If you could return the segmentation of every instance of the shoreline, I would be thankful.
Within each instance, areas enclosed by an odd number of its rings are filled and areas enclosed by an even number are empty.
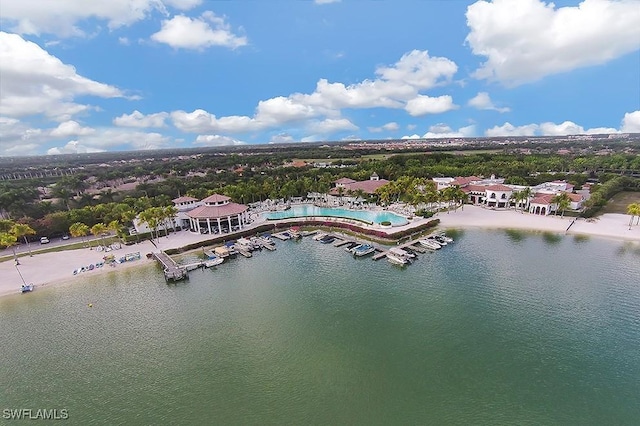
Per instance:
[[[406,225],[392,228],[394,231],[413,227],[425,220],[440,219],[439,229],[463,229],[478,228],[492,230],[518,230],[530,232],[549,232],[565,235],[580,235],[620,241],[631,241],[640,243],[640,226],[635,226],[629,231],[629,216],[621,214],[605,214],[593,220],[577,219],[567,231],[574,218],[551,216],[540,216],[508,210],[504,211],[490,210],[481,207],[468,205],[458,211],[440,212],[432,218],[416,220]],[[71,283],[79,277],[102,274],[155,263],[153,259],[147,259],[146,254],[154,251],[181,248],[198,241],[208,240],[211,236],[195,234],[187,231],[181,231],[162,238],[157,246],[148,241],[132,245],[110,253],[120,257],[128,253],[140,252],[140,259],[119,264],[114,267],[108,266],[72,275],[75,269],[102,261],[105,252],[98,252],[88,248],[48,253],[35,254],[31,257],[27,256],[20,257],[19,270],[26,282],[35,284],[36,289],[42,287],[52,287]],[[0,297],[18,294],[22,280],[13,261],[0,262]],[[256,221],[255,226],[261,225],[262,221]]]

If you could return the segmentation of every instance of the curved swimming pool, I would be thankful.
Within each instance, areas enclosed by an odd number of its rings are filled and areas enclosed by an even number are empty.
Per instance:
[[[265,217],[270,220],[285,219],[301,217],[336,217],[349,218],[376,224],[386,221],[390,222],[392,226],[400,226],[408,223],[407,219],[396,214],[386,211],[349,210],[350,209],[317,207],[313,205],[300,205],[292,206],[289,210],[274,212],[269,212],[265,213]]]

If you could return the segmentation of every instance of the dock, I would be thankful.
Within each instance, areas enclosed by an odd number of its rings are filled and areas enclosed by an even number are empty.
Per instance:
[[[394,246],[398,248],[403,249],[407,248],[413,251],[420,253],[425,253],[429,250],[419,245],[417,238],[416,240],[411,240],[407,242],[400,245]],[[374,260],[378,260],[387,256],[388,250],[384,249],[380,247],[376,247],[376,252],[372,258]]]
[[[163,251],[158,252],[153,252],[152,254],[155,259],[162,265],[164,271],[165,279],[168,281],[177,281],[185,279],[188,279],[188,271],[186,267],[180,266],[168,255]]]

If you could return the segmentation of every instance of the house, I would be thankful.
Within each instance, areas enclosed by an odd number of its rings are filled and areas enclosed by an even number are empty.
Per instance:
[[[334,182],[335,186],[328,193],[333,196],[346,195],[352,194],[361,191],[365,194],[374,194],[377,189],[389,183],[389,181],[385,179],[381,179],[376,173],[372,173],[369,180],[357,181],[347,178],[343,178],[339,179]]]

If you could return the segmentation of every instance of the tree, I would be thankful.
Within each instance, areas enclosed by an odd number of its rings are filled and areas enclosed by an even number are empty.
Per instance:
[[[97,223],[91,228],[91,232],[94,236],[98,237],[99,235],[101,238],[103,246],[104,244],[104,238],[105,234],[109,231],[109,228],[103,223]]]
[[[15,223],[12,227],[10,233],[16,236],[16,240],[22,237],[27,245],[29,251],[29,255],[32,256],[30,245],[27,239],[27,235],[35,235],[36,231],[27,224],[19,223]]]
[[[154,236],[154,232],[156,232],[156,236],[158,237],[157,229],[159,222],[158,212],[156,208],[151,207],[151,208],[146,209],[139,214],[139,219],[149,227],[151,231],[151,239],[153,242]]]
[[[561,217],[563,217],[565,210],[570,207],[571,200],[569,196],[566,192],[561,192],[553,197],[551,200],[552,203],[556,204],[556,216],[558,211],[561,211]]]
[[[630,216],[629,229],[631,229],[633,222],[634,217],[636,216],[638,217],[638,221],[640,221],[640,203],[632,203],[627,206],[627,212]]]
[[[0,232],[0,246],[5,247],[11,247],[13,252],[14,262],[15,260],[17,264],[17,257],[15,249],[15,246],[17,242],[17,239],[15,235],[8,232]]]
[[[77,222],[72,224],[69,228],[70,233],[73,238],[81,237],[84,244],[86,241],[85,237],[89,234],[90,230],[90,228],[86,224],[79,222]]]

